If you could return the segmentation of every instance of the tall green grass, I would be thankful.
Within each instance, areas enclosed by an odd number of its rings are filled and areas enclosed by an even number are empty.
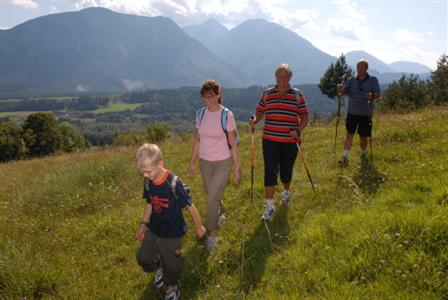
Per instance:
[[[377,115],[374,120],[373,161],[360,159],[356,154],[358,139],[353,148],[350,167],[342,169],[337,168],[333,155],[334,123],[307,128],[304,134],[303,149],[317,187],[317,193],[313,193],[300,160],[296,161],[292,187],[293,197],[288,207],[278,206],[276,217],[266,225],[260,221],[263,203],[263,168],[259,131],[256,138],[255,199],[250,199],[249,135],[245,127],[239,130],[242,140],[240,149],[243,165],[243,180],[239,185],[232,183],[227,187],[224,198],[228,221],[219,231],[219,247],[209,254],[202,242],[196,241],[192,230],[184,238],[183,249],[182,298],[187,299],[448,299],[448,134],[447,123],[448,111],[447,107],[420,111],[404,115]],[[110,148],[66,155],[0,164],[0,298],[11,299],[53,298],[74,299],[156,299],[163,295],[149,286],[153,276],[142,273],[135,260],[135,253],[139,244],[133,237],[143,210],[142,181],[134,167],[135,148]],[[162,144],[166,165],[191,186],[194,201],[204,217],[204,195],[199,174],[192,179],[186,175],[191,147],[191,137],[174,137]],[[342,133],[338,145],[338,152],[342,147]],[[191,229],[191,220],[186,217]]]

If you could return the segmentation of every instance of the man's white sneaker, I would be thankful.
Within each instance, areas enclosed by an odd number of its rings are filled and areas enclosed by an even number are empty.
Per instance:
[[[270,219],[273,215],[275,211],[275,208],[273,207],[271,208],[267,207],[261,217],[261,219],[266,221]]]
[[[285,191],[281,192],[281,200],[283,204],[288,204],[289,200],[290,200],[290,196],[291,194],[289,190],[283,190]]]

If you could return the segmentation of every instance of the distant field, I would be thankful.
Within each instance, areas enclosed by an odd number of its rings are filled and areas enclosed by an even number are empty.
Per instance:
[[[117,112],[129,110],[133,110],[143,104],[139,103],[137,104],[119,103],[113,103],[111,104],[110,104],[106,107],[100,108],[96,110],[91,111],[91,112],[98,113],[104,113]],[[34,113],[36,111],[15,111],[13,112],[0,112],[0,117],[12,116],[15,117],[26,117],[30,114]],[[52,112],[50,111],[38,111],[41,112]],[[63,100],[65,99],[61,99],[59,100]],[[84,111],[87,112],[89,111]]]
[[[6,116],[15,117],[19,117],[24,118],[33,113],[35,113],[35,111],[16,111],[14,112],[0,112],[0,117],[8,117]],[[39,111],[42,112],[52,112],[50,111]]]
[[[92,112],[99,113],[103,113],[116,112],[128,110],[133,110],[143,104],[140,103],[136,104],[122,103],[112,103],[106,107],[95,110]]]

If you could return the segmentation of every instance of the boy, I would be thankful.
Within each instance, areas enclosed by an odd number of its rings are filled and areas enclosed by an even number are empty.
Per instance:
[[[165,285],[165,299],[170,300],[178,299],[180,294],[179,282],[181,273],[181,240],[186,231],[186,225],[182,213],[182,208],[188,210],[196,228],[196,234],[198,238],[202,238],[207,230],[203,227],[197,211],[184,187],[174,174],[164,168],[161,150],[157,145],[146,143],[138,149],[136,159],[136,166],[144,174],[144,189],[143,196],[147,202],[142,220],[136,234],[136,239],[143,241],[137,253],[137,261],[145,272],[156,272],[153,286],[159,288]]]

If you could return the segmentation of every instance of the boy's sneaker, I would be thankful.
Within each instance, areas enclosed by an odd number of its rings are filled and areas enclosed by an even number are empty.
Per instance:
[[[217,240],[216,237],[210,236],[207,239],[207,248],[210,252],[211,251],[215,248],[217,244]]]
[[[290,194],[291,194],[289,190],[283,190],[285,191],[281,192],[281,200],[283,204],[288,204],[288,203],[290,199]]]
[[[266,221],[270,219],[273,215],[275,211],[275,209],[273,206],[272,208],[266,207],[265,211],[264,212],[261,217],[262,220]]]
[[[226,221],[226,217],[225,214],[221,214],[218,219],[218,226],[222,226]]]
[[[178,284],[174,287],[171,287],[166,290],[165,293],[165,300],[175,300],[179,299],[180,295],[180,288]]]
[[[154,283],[153,281],[153,286],[158,289],[162,287],[163,285],[163,270],[164,269],[160,268],[155,272]]]
[[[343,156],[342,156],[341,160],[338,161],[339,166],[341,167],[345,167],[349,166],[349,161],[347,157]]]

